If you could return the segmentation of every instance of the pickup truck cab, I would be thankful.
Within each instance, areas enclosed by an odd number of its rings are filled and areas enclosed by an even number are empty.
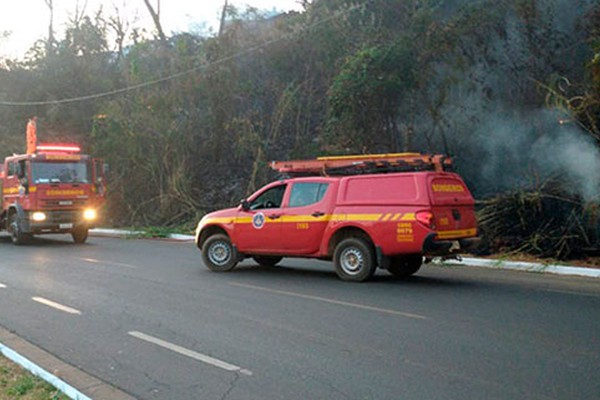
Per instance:
[[[260,265],[275,265],[284,257],[300,257],[333,260],[336,272],[341,279],[351,281],[364,281],[372,276],[377,267],[386,269],[395,276],[404,277],[414,274],[421,266],[424,257],[448,256],[472,247],[478,242],[473,198],[460,176],[454,173],[438,171],[415,171],[287,178],[270,183],[243,201],[236,207],[218,211],[205,215],[196,228],[196,244],[201,251],[205,266],[214,271],[230,271],[242,258],[251,257]]]

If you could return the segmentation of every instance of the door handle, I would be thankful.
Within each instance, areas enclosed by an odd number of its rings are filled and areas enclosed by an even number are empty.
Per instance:
[[[268,218],[272,220],[278,219],[282,216],[279,214],[271,214],[267,216]]]
[[[318,211],[314,212],[311,215],[314,217],[320,217],[326,215],[322,212]]]

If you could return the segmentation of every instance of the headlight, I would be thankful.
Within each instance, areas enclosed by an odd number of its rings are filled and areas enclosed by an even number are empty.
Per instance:
[[[92,209],[85,209],[83,215],[84,219],[89,221],[94,220],[96,219],[97,215],[97,214],[96,210]]]
[[[39,222],[47,220],[46,219],[46,214],[43,212],[34,212],[31,217],[33,221]]]

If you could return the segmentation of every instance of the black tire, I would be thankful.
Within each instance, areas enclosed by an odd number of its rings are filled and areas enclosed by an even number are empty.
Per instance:
[[[367,240],[360,238],[354,237],[342,240],[336,247],[334,251],[334,255],[333,259],[336,273],[341,280],[356,282],[361,282],[367,280],[375,273],[376,266],[373,246]]]
[[[23,233],[18,217],[17,212],[12,212],[9,217],[9,231],[11,238],[12,243],[16,245],[22,245],[27,243],[32,238],[32,234]]]
[[[252,257],[255,262],[261,266],[268,267],[273,267],[277,265],[282,259],[284,257],[276,256],[254,256]]]
[[[416,273],[421,267],[423,262],[423,258],[421,254],[411,254],[407,255],[404,255],[392,257],[390,261],[390,265],[388,267],[388,271],[394,276],[398,278],[405,278],[410,276]]]
[[[217,272],[226,272],[231,270],[238,264],[238,255],[228,236],[221,234],[214,234],[205,241],[202,247],[202,256],[204,264],[212,271]]]
[[[74,243],[79,244],[84,244],[86,241],[88,237],[88,228],[86,227],[77,227],[73,229],[71,233]]]

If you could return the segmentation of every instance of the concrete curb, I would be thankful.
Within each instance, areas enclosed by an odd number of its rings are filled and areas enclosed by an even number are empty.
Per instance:
[[[90,229],[89,234],[93,236],[108,237],[117,237],[140,236],[146,233],[143,231],[134,231],[115,229],[100,228]],[[167,234],[166,238],[178,241],[191,241],[195,240],[195,237],[191,235],[175,234]]]
[[[554,274],[587,277],[600,278],[600,269],[577,267],[565,265],[510,261],[478,258],[472,257],[464,257],[462,261],[454,260],[448,260],[436,263],[443,265],[471,266],[487,268],[513,270],[538,273],[549,273]],[[96,236],[125,237],[139,235],[145,233],[142,231],[130,231],[114,229],[92,229],[89,233]],[[191,235],[171,234],[167,238],[178,241],[192,241],[196,238]]]
[[[0,328],[0,353],[9,359],[55,387],[71,399],[78,400],[135,400],[135,398],[117,388],[94,377],[66,363],[42,349],[1,327]]]
[[[587,277],[600,278],[600,269],[578,267],[554,264],[549,264],[525,262],[520,262],[478,258],[465,257],[461,261],[455,260],[447,260],[438,263],[443,265],[472,266],[485,268],[513,270],[538,273],[548,273],[562,275],[566,275]]]
[[[50,373],[8,347],[0,343],[0,353],[4,355],[7,358],[19,365],[33,374],[47,382],[59,390],[71,399],[82,400],[91,400],[90,398],[71,386],[69,384]]]

